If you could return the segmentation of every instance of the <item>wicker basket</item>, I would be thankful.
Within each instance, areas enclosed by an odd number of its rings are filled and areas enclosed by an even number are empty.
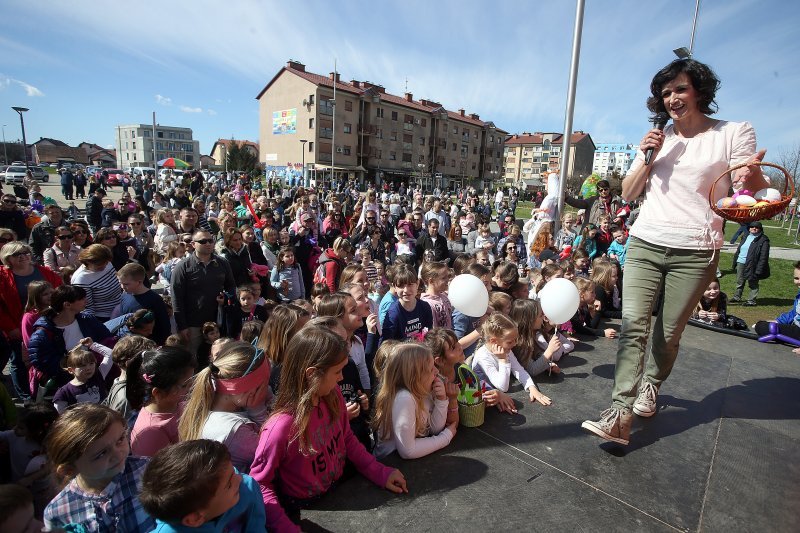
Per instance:
[[[724,219],[740,223],[745,223],[772,218],[783,211],[789,204],[794,194],[794,185],[793,180],[786,169],[778,165],[765,162],[745,162],[730,168],[715,180],[709,192],[708,199],[712,211]],[[715,196],[715,188],[720,181],[730,173],[741,168],[751,165],[752,164],[773,167],[783,172],[785,177],[784,182],[784,186],[780,201],[771,203],[767,206],[753,207],[736,207],[724,208],[718,207],[714,201]]]
[[[485,406],[485,402],[482,400],[474,404],[467,404],[458,402],[458,409],[460,425],[467,427],[480,427],[484,422]]]

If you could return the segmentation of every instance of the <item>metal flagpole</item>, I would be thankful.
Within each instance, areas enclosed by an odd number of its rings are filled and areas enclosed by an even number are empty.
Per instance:
[[[333,98],[332,125],[333,123],[332,132],[332,141],[331,164],[331,181],[330,186],[333,187],[335,168],[335,155],[336,151],[335,140],[336,122],[335,118],[336,106],[336,89],[337,67],[337,61],[335,58],[334,63],[333,90]]]
[[[158,184],[158,163],[156,143],[156,114],[157,113],[153,112],[152,125],[152,142],[155,174],[154,179],[156,184]]]
[[[558,232],[560,225],[560,220],[564,205],[566,182],[570,159],[570,145],[572,129],[577,78],[579,65],[582,30],[585,0],[577,0],[574,29],[568,93],[564,130],[562,142],[562,159],[558,192],[558,206],[554,223],[554,236]]]

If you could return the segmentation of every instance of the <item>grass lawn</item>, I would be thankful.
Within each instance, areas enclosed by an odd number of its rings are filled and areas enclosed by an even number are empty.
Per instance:
[[[765,234],[769,237],[771,246],[776,247],[780,247],[794,249],[800,249],[800,245],[794,244],[795,232],[796,234],[797,220],[792,226],[792,231],[787,236],[788,225],[788,221],[782,229],[781,222],[777,220],[766,220],[762,222]],[[727,222],[725,226],[725,233],[726,241],[730,241],[740,224],[733,222]]]

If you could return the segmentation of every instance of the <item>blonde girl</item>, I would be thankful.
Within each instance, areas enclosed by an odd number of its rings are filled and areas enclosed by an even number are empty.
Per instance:
[[[186,254],[186,244],[180,240],[175,240],[168,244],[163,258],[160,263],[156,266],[155,270],[159,277],[159,282],[165,286],[170,286],[172,271],[179,261],[183,259]],[[159,213],[164,211],[160,209]]]
[[[377,395],[373,424],[378,440],[375,456],[382,457],[396,450],[403,459],[410,459],[422,457],[443,448],[448,445],[456,433],[458,421],[454,420],[447,426],[448,400],[445,383],[440,377],[429,348],[419,343],[405,343],[396,347],[385,368],[380,390]]]
[[[508,315],[512,304],[512,298],[508,293],[495,291],[489,294],[489,307],[491,311],[497,312]],[[525,296],[527,298],[527,292]]]
[[[471,366],[481,380],[485,382],[487,387],[494,388],[506,393],[510,385],[510,378],[512,373],[528,392],[531,402],[538,401],[542,402],[545,398],[538,390],[533,380],[516,358],[512,350],[516,346],[519,335],[517,325],[513,320],[499,313],[492,313],[482,326],[482,333],[485,344],[475,352]]]
[[[304,299],[306,296],[303,278],[301,270],[295,259],[295,254],[294,247],[290,246],[282,246],[279,250],[276,264],[272,270],[270,280],[272,287],[275,288],[281,301],[288,302],[297,299]]]
[[[310,319],[310,314],[304,309],[292,304],[282,304],[275,307],[265,323],[256,346],[258,350],[263,350],[270,363],[271,371],[269,383],[273,393],[277,395],[281,372],[285,357],[286,350],[291,339]]]
[[[269,385],[270,365],[263,352],[243,341],[233,341],[226,344],[213,362],[195,376],[186,406],[179,420],[178,429],[181,441],[201,439],[209,439],[224,443],[230,452],[233,465],[242,472],[248,472],[253,461],[259,438],[259,429],[266,420],[268,413],[268,404],[272,397]]]
[[[425,285],[425,292],[421,295],[421,299],[430,305],[433,315],[433,328],[445,328],[452,329],[453,325],[452,320],[453,307],[449,300],[446,292],[450,278],[450,270],[446,263],[432,262],[424,262],[421,267],[421,278]]]
[[[126,424],[120,413],[108,407],[95,404],[79,404],[68,410],[55,422],[47,438],[47,455],[57,474],[70,481],[47,506],[44,513],[45,529],[52,530],[70,525],[80,525],[88,531],[150,531],[156,523],[142,508],[138,500],[138,494],[147,459],[130,455]],[[103,501],[104,505],[98,505],[99,500]]]
[[[156,222],[157,228],[154,240],[155,250],[160,256],[166,254],[168,244],[178,239],[176,230],[174,214],[171,209],[159,209],[156,213]]]
[[[375,384],[372,390],[374,395],[377,395],[384,370],[387,364],[389,359],[393,353],[393,348],[401,344],[401,341],[394,339],[388,339],[381,343],[375,355],[373,363],[373,368]]]
[[[51,283],[41,280],[33,281],[28,284],[28,296],[21,324],[21,332],[23,344],[26,350],[35,323],[42,315],[42,311],[50,307],[50,301],[53,291],[53,287]]]
[[[337,384],[342,378],[342,371],[349,359],[346,342],[334,332],[316,327],[307,327],[289,343],[278,395],[275,400],[273,412],[260,434],[260,440],[250,474],[260,485],[266,510],[267,530],[286,531],[299,531],[300,510],[327,492],[343,473],[346,460],[353,464],[360,473],[377,485],[398,493],[407,492],[406,482],[400,471],[382,465],[357,441],[351,431],[343,398]]]
[[[356,365],[363,391],[368,393],[371,389],[371,377],[369,371],[377,346],[379,338],[376,334],[377,330],[377,315],[369,314],[368,304],[362,287],[351,283],[344,286],[354,293],[343,291],[326,296],[318,307],[318,313],[320,317],[330,316],[339,318],[347,334],[347,339],[350,357]],[[366,346],[355,333],[364,323],[365,317],[369,319],[367,341]],[[353,294],[359,297],[358,302]]]

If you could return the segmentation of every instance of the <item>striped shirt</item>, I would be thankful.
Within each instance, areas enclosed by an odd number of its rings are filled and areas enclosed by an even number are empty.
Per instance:
[[[72,285],[82,287],[87,292],[86,305],[86,311],[100,318],[110,317],[115,307],[120,304],[122,291],[113,265],[109,262],[103,270],[99,272],[89,271],[83,264],[78,268],[71,278]]]

